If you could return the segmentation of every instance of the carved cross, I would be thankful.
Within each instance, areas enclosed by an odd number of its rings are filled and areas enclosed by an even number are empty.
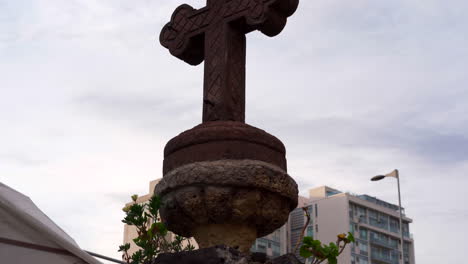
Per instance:
[[[236,121],[245,122],[245,80],[246,34],[257,29],[268,36],[274,36],[280,33],[286,24],[287,18],[295,12],[299,0],[207,0],[207,6],[197,10],[186,4],[179,6],[174,12],[170,22],[165,25],[160,36],[160,43],[169,50],[171,54],[192,65],[198,65],[205,59],[203,102],[203,122],[212,121]]]

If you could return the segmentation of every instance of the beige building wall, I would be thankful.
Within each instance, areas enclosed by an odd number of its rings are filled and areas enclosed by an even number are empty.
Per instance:
[[[314,210],[313,215],[315,219],[315,238],[326,244],[332,242],[336,243],[337,239],[337,235],[343,233],[347,234],[349,230],[348,203],[349,204],[345,194],[341,193],[333,196],[333,198],[324,198],[316,200],[312,200],[311,202],[314,206]],[[351,250],[349,244],[338,259],[338,263],[351,263]],[[315,197],[311,199],[318,199]]]

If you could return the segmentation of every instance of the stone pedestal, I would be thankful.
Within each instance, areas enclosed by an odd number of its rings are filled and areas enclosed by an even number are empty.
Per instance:
[[[223,244],[247,252],[256,238],[269,234],[287,222],[289,212],[297,206],[298,186],[286,171],[285,147],[278,139],[264,131],[240,122],[219,121],[217,122],[207,122],[183,133],[168,142],[165,149],[164,172],[163,180],[156,186],[155,193],[162,197],[163,206],[160,211],[162,220],[166,223],[170,231],[186,237],[194,237],[202,248]]]
[[[284,255],[267,261],[266,255],[261,253],[247,254],[243,254],[235,249],[223,246],[217,246],[193,251],[187,251],[176,253],[164,253],[159,255],[151,264],[303,264],[292,254]]]

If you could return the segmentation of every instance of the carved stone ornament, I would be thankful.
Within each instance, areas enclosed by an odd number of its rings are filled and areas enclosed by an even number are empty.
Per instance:
[[[245,124],[245,71],[246,41],[245,34],[257,30],[269,36],[275,36],[283,30],[288,17],[294,13],[298,5],[298,0],[208,0],[206,7],[197,10],[186,4],[180,6],[175,10],[170,22],[164,26],[160,36],[160,43],[168,49],[172,55],[194,66],[205,60],[203,104],[203,123],[179,135],[168,142],[164,150],[163,179],[155,188],[155,193],[162,197],[161,217],[171,231],[183,236],[194,237],[202,248],[222,244],[236,248],[244,252],[248,251],[256,238],[267,235],[283,225],[287,220],[290,211],[297,207],[298,186],[288,174],[284,146],[279,139],[258,128]]]

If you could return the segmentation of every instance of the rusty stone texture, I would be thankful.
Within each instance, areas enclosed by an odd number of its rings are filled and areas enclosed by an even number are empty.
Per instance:
[[[155,193],[161,196],[164,205],[160,211],[163,220],[170,230],[180,235],[189,237],[194,236],[198,243],[204,247],[213,246],[219,244],[226,244],[230,246],[237,246],[242,251],[248,251],[255,238],[267,235],[283,225],[287,220],[290,211],[296,207],[298,194],[297,184],[285,171],[278,167],[261,161],[251,160],[220,160],[218,161],[191,163],[170,171],[155,188]],[[237,230],[244,230],[244,232],[232,232],[234,225]]]
[[[160,34],[160,43],[169,50],[171,54],[192,65],[197,65],[205,59],[203,107],[203,122],[225,120],[245,122],[245,80],[246,34],[257,29],[268,36],[275,36],[282,31],[287,21],[287,17],[291,16],[296,10],[299,0],[208,0],[206,7],[197,10],[186,4],[179,6],[174,12],[169,23],[165,25]]]
[[[159,254],[157,258],[153,260],[152,264],[175,264],[173,263],[182,264],[304,264],[296,258],[294,254],[288,254],[268,260],[265,253],[258,253],[244,254],[233,248],[219,245],[213,247],[201,249],[193,251],[185,251],[177,253],[165,253]]]
[[[286,170],[285,148],[283,144],[280,140],[264,131],[241,122],[220,121],[216,122],[206,122],[182,133],[168,142],[164,151],[163,174],[183,165],[194,162],[230,159],[247,159],[258,160],[270,163]]]

